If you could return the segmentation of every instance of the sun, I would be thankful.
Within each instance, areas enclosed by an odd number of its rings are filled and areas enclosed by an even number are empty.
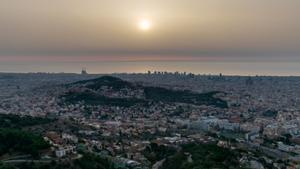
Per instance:
[[[143,31],[146,31],[150,30],[152,26],[152,22],[149,20],[147,19],[143,19],[139,21],[138,24],[138,28]]]

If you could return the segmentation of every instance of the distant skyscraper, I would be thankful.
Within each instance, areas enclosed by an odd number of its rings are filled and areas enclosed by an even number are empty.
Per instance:
[[[83,68],[81,72],[82,75],[84,75],[88,74],[86,70],[86,68]]]

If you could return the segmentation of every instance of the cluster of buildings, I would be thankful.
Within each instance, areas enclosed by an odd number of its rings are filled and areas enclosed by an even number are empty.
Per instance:
[[[77,128],[68,133],[58,129],[44,133],[45,137],[52,145],[54,154],[58,159],[67,157],[76,158],[78,153],[82,150],[95,152],[102,156],[109,157],[122,168],[151,168],[151,164],[142,152],[151,143],[172,147],[194,142],[205,143],[214,143],[224,147],[233,148],[241,148],[251,151],[262,150],[262,157],[266,163],[274,163],[278,169],[284,166],[297,166],[300,156],[300,77],[251,77],[198,75],[183,73],[150,73],[144,74],[117,74],[113,75],[129,81],[145,85],[163,87],[171,89],[188,90],[198,92],[221,91],[222,94],[215,96],[226,100],[229,105],[229,108],[219,108],[211,106],[198,106],[189,104],[154,102],[145,107],[137,106],[126,107],[102,105],[87,105],[83,103],[65,104],[60,104],[60,94],[66,91],[63,85],[66,79],[72,82],[91,78],[95,75],[61,75],[57,77],[53,75],[19,75],[5,81],[4,86],[0,86],[0,113],[11,113],[24,115],[56,117],[71,121],[76,124]],[[144,98],[143,91],[126,88],[116,91],[104,86],[99,90],[105,97]],[[264,166],[260,158],[247,154],[240,161],[248,162],[250,166]],[[276,158],[269,158],[276,153]],[[0,84],[4,80],[0,78]],[[279,160],[283,161],[281,165]]]

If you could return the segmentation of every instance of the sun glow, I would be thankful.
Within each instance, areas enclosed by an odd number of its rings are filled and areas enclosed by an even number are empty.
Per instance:
[[[151,29],[152,25],[152,22],[150,20],[146,19],[143,19],[139,21],[138,25],[139,29],[143,31],[147,31]]]

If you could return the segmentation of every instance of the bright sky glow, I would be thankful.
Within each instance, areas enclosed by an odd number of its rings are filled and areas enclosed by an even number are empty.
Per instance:
[[[140,30],[144,31],[148,31],[151,27],[152,25],[151,21],[150,21],[147,19],[142,19],[144,20],[139,21],[138,25]]]
[[[41,61],[54,60],[58,62],[64,60],[78,60],[82,61],[91,60],[124,60],[129,57],[133,60],[175,60],[190,60],[231,61],[292,61],[300,62],[300,24],[299,20],[300,12],[300,0],[121,0],[91,0],[87,1],[79,0],[28,0],[24,1],[16,0],[0,0],[0,62],[6,62]]]

